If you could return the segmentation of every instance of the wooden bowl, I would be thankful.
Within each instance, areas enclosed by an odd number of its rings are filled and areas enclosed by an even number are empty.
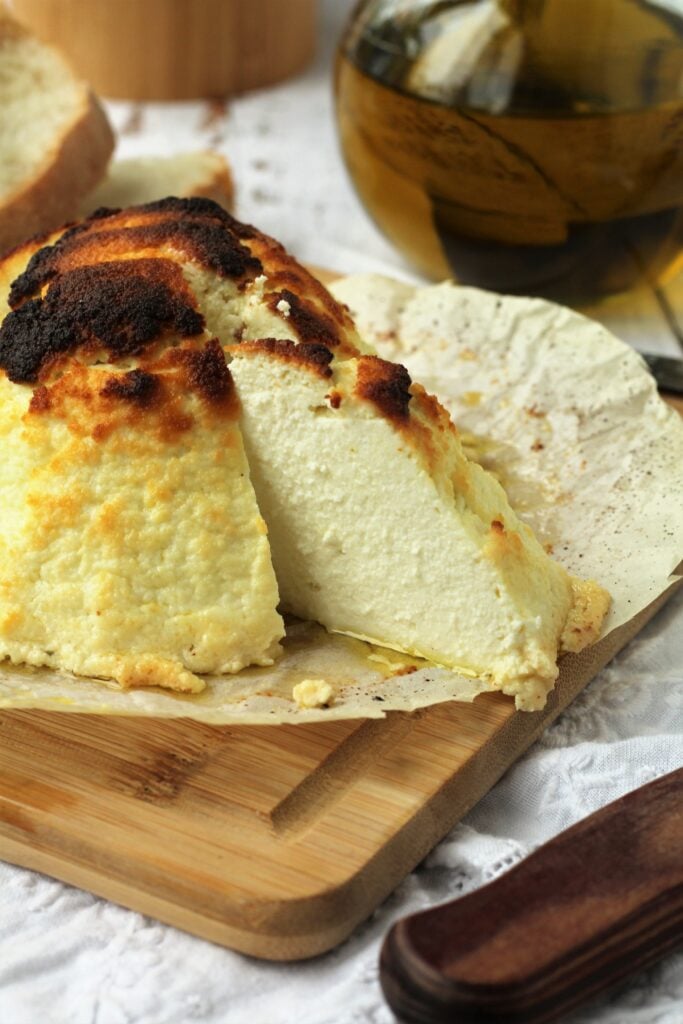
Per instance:
[[[315,50],[316,0],[199,0],[13,0],[13,13],[41,38],[56,45],[70,60],[76,71],[88,80],[99,94],[115,98],[168,100],[224,96],[271,84],[302,70]]]

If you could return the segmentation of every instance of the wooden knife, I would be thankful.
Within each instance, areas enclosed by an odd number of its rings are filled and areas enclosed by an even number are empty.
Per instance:
[[[502,877],[463,898],[400,920],[390,931],[382,948],[380,974],[384,994],[399,1020],[411,1024],[548,1024],[683,944],[683,768],[638,789],[597,812],[551,840]]]

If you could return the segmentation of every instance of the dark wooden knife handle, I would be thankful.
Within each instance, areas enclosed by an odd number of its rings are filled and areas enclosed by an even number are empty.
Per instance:
[[[660,778],[613,803],[557,836],[499,879],[465,897],[399,921],[390,931],[382,948],[380,974],[384,994],[400,1021],[418,1024],[546,1024],[638,970],[651,964],[683,942],[683,769]]]

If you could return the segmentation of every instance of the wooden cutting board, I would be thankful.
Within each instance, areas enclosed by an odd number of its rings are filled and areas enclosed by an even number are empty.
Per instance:
[[[210,940],[267,959],[297,959],[323,952],[344,939],[488,790],[526,748],[667,599],[669,591],[636,619],[583,654],[563,658],[559,682],[543,712],[517,713],[511,700],[499,694],[482,695],[472,705],[451,703],[414,713],[392,713],[386,719],[301,726],[255,727],[213,727],[188,721],[113,718],[29,711],[0,714],[0,858],[56,877]]]
[[[0,713],[0,858],[48,874],[213,941],[267,959],[298,959],[321,953],[344,939],[483,795],[597,672],[636,634],[673,592],[673,587],[645,611],[590,650],[562,659],[559,683],[542,713],[517,713],[511,700],[499,694],[482,695],[472,705],[451,703],[414,713],[392,713],[386,719],[301,726],[257,727],[212,727],[188,721],[112,718],[27,711]]]

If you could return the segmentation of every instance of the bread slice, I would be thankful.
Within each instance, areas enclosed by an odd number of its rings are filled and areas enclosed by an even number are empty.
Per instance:
[[[10,17],[0,11],[0,253],[35,235],[53,229],[76,215],[82,197],[94,187],[104,173],[115,142],[104,111],[86,84],[76,78],[56,51],[40,42]]]
[[[167,156],[144,156],[112,162],[104,179],[95,190],[86,197],[81,204],[81,216],[87,216],[99,207],[120,208],[146,203],[169,196],[186,197],[205,197],[213,200],[227,210],[232,210],[234,199],[233,181],[228,163],[219,153],[209,150],[203,150]]]
[[[448,413],[398,365],[364,353],[349,314],[274,241],[203,199],[170,199],[119,212],[101,214],[64,233],[51,245],[35,251],[8,296],[13,310],[0,327],[0,363],[13,387],[38,385],[30,402],[49,420],[52,408],[61,408],[62,370],[75,360],[96,359],[107,336],[111,306],[123,305],[102,284],[114,272],[133,282],[174,269],[177,299],[191,302],[208,334],[221,341],[240,404],[240,428],[259,509],[265,521],[283,609],[334,630],[418,656],[488,681],[491,687],[515,695],[518,708],[541,708],[558,673],[557,654],[579,635],[583,646],[597,637],[609,601],[598,585],[573,580],[514,513],[499,482],[465,455]],[[154,455],[160,441],[146,447],[126,440],[130,470],[141,480],[163,475]],[[146,359],[145,324],[163,309],[151,291],[140,307],[140,337],[125,332],[125,356]],[[79,293],[97,312],[83,350],[78,327],[60,293]],[[10,651],[8,630],[17,628],[6,601],[10,583],[0,578],[0,653]],[[216,563],[237,541],[234,531],[216,516],[224,540],[215,549]],[[140,410],[137,423],[145,438],[158,431],[153,411]],[[43,399],[39,384],[53,374],[55,398]],[[11,509],[0,517],[0,533],[19,518]],[[8,547],[3,563],[14,574],[19,560]],[[44,309],[55,309],[46,331]],[[187,515],[198,516],[193,501]],[[105,360],[115,363],[108,346]]]

